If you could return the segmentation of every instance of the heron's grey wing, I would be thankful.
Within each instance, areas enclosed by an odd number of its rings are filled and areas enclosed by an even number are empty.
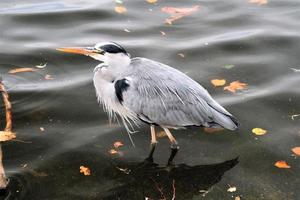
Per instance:
[[[227,111],[215,101],[211,97],[203,87],[180,71],[163,64],[144,58],[133,58],[128,70],[119,78],[120,80],[124,79],[128,80],[129,87],[122,94],[122,104],[137,114],[140,119],[149,123],[153,123],[168,127],[180,127],[196,125],[196,126],[217,127],[223,127],[232,130],[237,129],[237,122],[228,111]]]

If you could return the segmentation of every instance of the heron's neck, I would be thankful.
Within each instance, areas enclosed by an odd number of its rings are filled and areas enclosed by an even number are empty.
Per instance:
[[[128,69],[128,67],[130,64],[131,60],[129,56],[123,54],[119,54],[119,55],[108,56],[106,60],[105,59],[105,64],[110,67],[107,68],[112,72],[110,73],[112,73],[117,75],[123,72]]]

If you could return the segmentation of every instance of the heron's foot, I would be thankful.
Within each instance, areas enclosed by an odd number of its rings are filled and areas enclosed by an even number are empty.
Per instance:
[[[172,144],[171,143],[170,149],[171,147],[171,152],[170,156],[168,160],[167,166],[175,166],[173,159],[174,159],[176,155],[179,150],[179,145],[176,143]]]
[[[143,160],[144,161],[140,163],[138,167],[139,168],[147,168],[159,165],[155,163],[154,162],[154,161],[152,157],[147,157],[147,158]]]
[[[147,157],[146,160],[145,158],[143,162],[146,163],[150,164],[154,162],[153,157]]]

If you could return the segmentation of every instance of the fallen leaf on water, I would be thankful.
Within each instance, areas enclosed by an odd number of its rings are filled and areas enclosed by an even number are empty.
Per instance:
[[[286,161],[282,160],[278,161],[273,165],[279,168],[291,168],[287,163]]]
[[[291,149],[295,155],[300,156],[300,147],[295,147]]]
[[[19,165],[22,167],[20,168],[25,168],[29,165],[27,163]]]
[[[243,83],[239,81],[233,81],[235,82],[231,82],[229,86],[224,87],[224,90],[227,90],[233,93],[237,92],[236,91],[236,90],[240,90],[245,89],[247,88],[247,84],[245,83]]]
[[[118,154],[118,151],[114,149],[112,149],[108,152],[111,154]]]
[[[0,142],[8,141],[16,138],[16,134],[10,131],[0,131]]]
[[[51,75],[47,74],[46,74],[44,78],[46,80],[53,80],[53,77]]]
[[[224,128],[213,128],[205,127],[204,130],[206,133],[212,133],[219,132],[224,130]]]
[[[295,120],[295,117],[299,117],[300,115],[300,114],[295,114],[291,116],[292,120]]]
[[[293,68],[289,68],[291,69],[295,72],[297,73],[300,72],[300,69]]]
[[[122,168],[116,167],[117,169],[125,173],[126,174],[130,174],[131,170],[126,168]]]
[[[261,128],[253,128],[252,131],[255,135],[263,135],[267,133],[267,130],[265,130]]]
[[[185,55],[182,53],[178,53],[177,55],[183,58],[185,58]]]
[[[229,64],[225,65],[222,67],[226,69],[230,69],[234,67],[235,67],[235,65]]]
[[[34,72],[38,70],[39,69],[33,68],[16,68],[11,70],[7,73],[9,73],[12,74],[26,72]]]
[[[211,82],[214,86],[219,87],[217,86],[222,86],[226,84],[226,80],[224,79],[214,79],[212,80],[211,81]]]
[[[38,177],[46,177],[49,175],[47,173],[43,172],[39,172],[33,169],[26,168],[26,171],[33,175],[33,176]]]
[[[127,11],[126,7],[125,7],[121,5],[117,6],[115,6],[115,12],[119,13],[120,14],[126,13]]]
[[[84,166],[80,166],[80,173],[82,173],[86,176],[88,176],[92,173],[91,172],[89,168]]]
[[[166,36],[166,33],[164,31],[160,31],[160,32],[162,36]]]
[[[36,65],[35,67],[41,69],[46,67],[47,65],[47,63],[43,64],[41,63],[40,65]]]
[[[234,192],[238,189],[235,187],[231,187],[226,190],[229,192]]]
[[[165,132],[164,131],[160,131],[156,133],[156,137],[159,138],[166,137],[167,136]]]
[[[147,2],[152,4],[157,2],[157,0],[147,0]]]
[[[124,145],[122,142],[118,141],[116,141],[115,143],[114,141],[114,146],[116,149]]]
[[[184,8],[168,7],[164,7],[160,10],[163,12],[167,13],[171,15],[171,17],[167,18],[165,22],[170,25],[175,21],[182,18],[182,17],[187,16],[191,14],[199,9],[199,5],[197,5],[190,8]]]
[[[249,0],[250,3],[261,5],[264,5],[268,3],[268,0]]]

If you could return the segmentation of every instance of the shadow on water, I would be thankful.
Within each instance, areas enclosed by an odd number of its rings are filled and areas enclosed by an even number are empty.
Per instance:
[[[146,196],[150,199],[172,199],[175,189],[176,199],[191,199],[195,195],[201,195],[200,190],[207,190],[220,181],[225,172],[229,170],[238,164],[238,158],[215,164],[190,166],[185,164],[181,164],[171,167],[161,166],[157,164],[132,161],[119,158],[115,159],[102,155],[96,153],[78,152],[73,151],[49,158],[45,163],[35,169],[28,167],[23,169],[20,173],[11,175],[8,192],[0,197],[0,199],[23,199],[21,198],[32,199],[103,199],[107,200],[112,199],[145,199]],[[85,176],[79,173],[79,166],[86,164],[91,170],[91,176]],[[50,169],[56,169],[55,172]]]
[[[117,179],[119,183],[116,187],[106,193],[103,199],[143,199],[147,197],[150,199],[171,199],[176,196],[176,199],[191,199],[195,195],[199,195],[200,190],[206,191],[215,184],[219,182],[226,171],[227,171],[234,167],[238,162],[238,158],[237,158],[220,163],[208,165],[199,165],[191,166],[184,164],[182,164],[171,167],[166,166],[162,167],[157,164],[138,163],[128,163],[126,162],[118,164],[118,167],[115,173],[107,173],[107,175],[114,179]]]

